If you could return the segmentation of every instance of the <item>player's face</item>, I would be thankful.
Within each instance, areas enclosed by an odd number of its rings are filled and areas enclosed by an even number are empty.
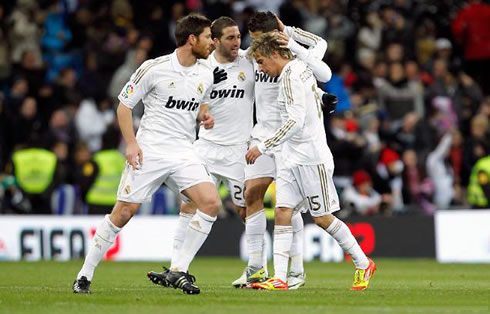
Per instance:
[[[203,31],[197,38],[197,39],[195,43],[192,47],[192,52],[193,54],[196,58],[205,59],[208,57],[211,52],[212,45],[211,32],[210,28],[206,27]]]
[[[259,66],[259,71],[263,72],[272,77],[275,77],[280,75],[279,67],[275,61],[277,61],[272,57],[268,57],[264,56],[259,53],[256,53],[255,58]]]
[[[241,35],[238,26],[228,26],[230,27],[225,27],[222,31],[223,34],[220,39],[215,42],[216,44],[217,52],[221,55],[226,58],[233,59],[237,57],[241,43]]]

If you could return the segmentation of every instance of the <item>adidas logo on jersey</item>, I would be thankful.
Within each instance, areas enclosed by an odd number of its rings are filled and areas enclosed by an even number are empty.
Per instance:
[[[212,99],[221,98],[244,98],[244,93],[246,92],[242,89],[237,89],[237,88],[236,84],[235,86],[234,84],[233,89],[213,90],[210,95],[211,100]]]
[[[193,97],[191,101],[173,99],[173,96],[170,96],[165,106],[165,107],[170,109],[174,108],[183,110],[194,111],[199,107],[199,103],[198,102],[194,102],[194,98]]]
[[[262,82],[277,83],[279,78],[280,77],[271,77],[267,74],[263,72],[260,72],[256,70],[255,73],[255,81],[258,82]]]

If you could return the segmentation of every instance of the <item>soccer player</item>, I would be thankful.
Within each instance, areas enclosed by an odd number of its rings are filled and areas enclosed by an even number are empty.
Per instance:
[[[312,72],[303,62],[293,58],[289,49],[281,48],[276,33],[266,33],[253,41],[248,53],[256,59],[260,70],[272,77],[279,77],[279,90],[278,101],[281,117],[281,127],[248,151],[246,155],[247,163],[254,164],[261,155],[270,153],[276,147],[283,144],[277,178],[274,241],[274,262],[275,276],[265,282],[251,284],[252,288],[271,290],[288,290],[287,273],[289,256],[292,244],[293,232],[292,222],[293,208],[306,198],[308,202],[308,209],[316,224],[322,228],[334,238],[347,254],[351,256],[356,267],[354,281],[351,290],[363,290],[367,288],[371,277],[376,269],[374,262],[365,255],[347,226],[331,214],[340,209],[338,196],[332,178],[334,167],[333,157],[327,144],[323,121],[323,111],[317,91],[317,84]]]
[[[245,198],[247,206],[246,233],[249,259],[247,268],[244,274],[232,284],[237,285],[245,285],[259,278],[265,273],[262,252],[262,248],[264,244],[263,237],[266,230],[266,221],[263,200],[266,191],[276,176],[276,162],[280,160],[279,151],[275,151],[269,155],[263,155],[253,164],[248,165],[245,169]],[[325,63],[321,61],[327,48],[326,41],[315,35],[293,27],[286,27],[272,12],[257,12],[251,18],[248,24],[250,34],[252,38],[256,38],[263,33],[273,31],[280,31],[285,33],[279,33],[283,45],[285,45],[295,54],[298,59],[303,60],[312,71],[316,79],[322,82],[328,81],[331,77],[331,70]],[[277,104],[278,93],[279,89],[278,77],[260,72],[258,64],[254,61],[255,79],[255,100],[257,124],[253,128],[251,139],[251,146],[255,145],[266,138],[268,134],[275,131],[280,125],[280,108]],[[293,245],[291,249],[291,270],[288,277],[289,286],[294,290],[305,284],[305,277],[303,263],[303,222],[301,213],[297,212],[293,217]],[[322,97],[323,103],[329,108],[335,108],[336,97],[325,93]],[[311,49],[306,49],[297,42],[307,45]]]
[[[170,284],[188,294],[198,294],[201,290],[192,283],[187,272],[190,263],[208,235],[216,218],[221,202],[215,185],[203,163],[194,151],[192,144],[195,138],[196,117],[206,129],[214,126],[213,116],[200,106],[213,85],[213,73],[209,67],[200,60],[209,57],[212,43],[210,27],[211,22],[202,15],[191,14],[178,21],[175,33],[178,48],[171,54],[144,62],[132,76],[118,97],[120,101],[117,111],[120,127],[127,144],[126,154],[127,165],[120,182],[117,201],[112,211],[97,228],[84,263],[73,285],[73,292],[78,293],[90,293],[90,285],[96,267],[122,228],[136,212],[142,203],[150,200],[153,193],[164,183],[175,191],[180,192],[197,204],[199,209],[191,220],[179,259],[174,264],[167,277]],[[132,116],[132,109],[141,99],[146,107],[136,138],[133,131]]]
[[[245,216],[245,201],[243,196],[245,176],[244,178],[245,159],[253,123],[254,84],[255,85],[253,62],[243,54],[239,55],[241,36],[237,23],[229,17],[221,17],[213,21],[211,28],[212,37],[216,48],[205,62],[212,68],[218,68],[225,73],[216,80],[212,91],[204,101],[215,121],[215,125],[213,129],[200,128],[199,138],[194,144],[194,148],[205,163],[217,187],[223,181],[226,185],[238,212],[243,220]],[[198,206],[195,202],[183,202],[174,239],[174,249],[170,269],[174,267],[176,261],[181,253],[182,244],[186,236],[187,226],[195,213]],[[168,269],[164,272],[149,272],[148,276],[151,281],[159,285],[168,286],[166,279]]]

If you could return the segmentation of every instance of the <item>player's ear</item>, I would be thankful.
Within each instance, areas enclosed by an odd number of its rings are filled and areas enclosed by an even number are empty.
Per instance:
[[[196,41],[197,41],[197,37],[193,34],[190,34],[188,38],[187,42],[191,44],[191,46],[195,45]]]
[[[217,38],[213,38],[213,45],[217,48],[219,44],[219,39]]]

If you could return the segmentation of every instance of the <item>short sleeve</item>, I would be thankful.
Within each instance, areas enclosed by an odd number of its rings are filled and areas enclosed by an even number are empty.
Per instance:
[[[133,74],[128,82],[124,86],[118,97],[119,101],[131,109],[135,107],[138,102],[151,90],[152,86],[152,75],[151,71],[154,61],[150,60],[143,63]]]

